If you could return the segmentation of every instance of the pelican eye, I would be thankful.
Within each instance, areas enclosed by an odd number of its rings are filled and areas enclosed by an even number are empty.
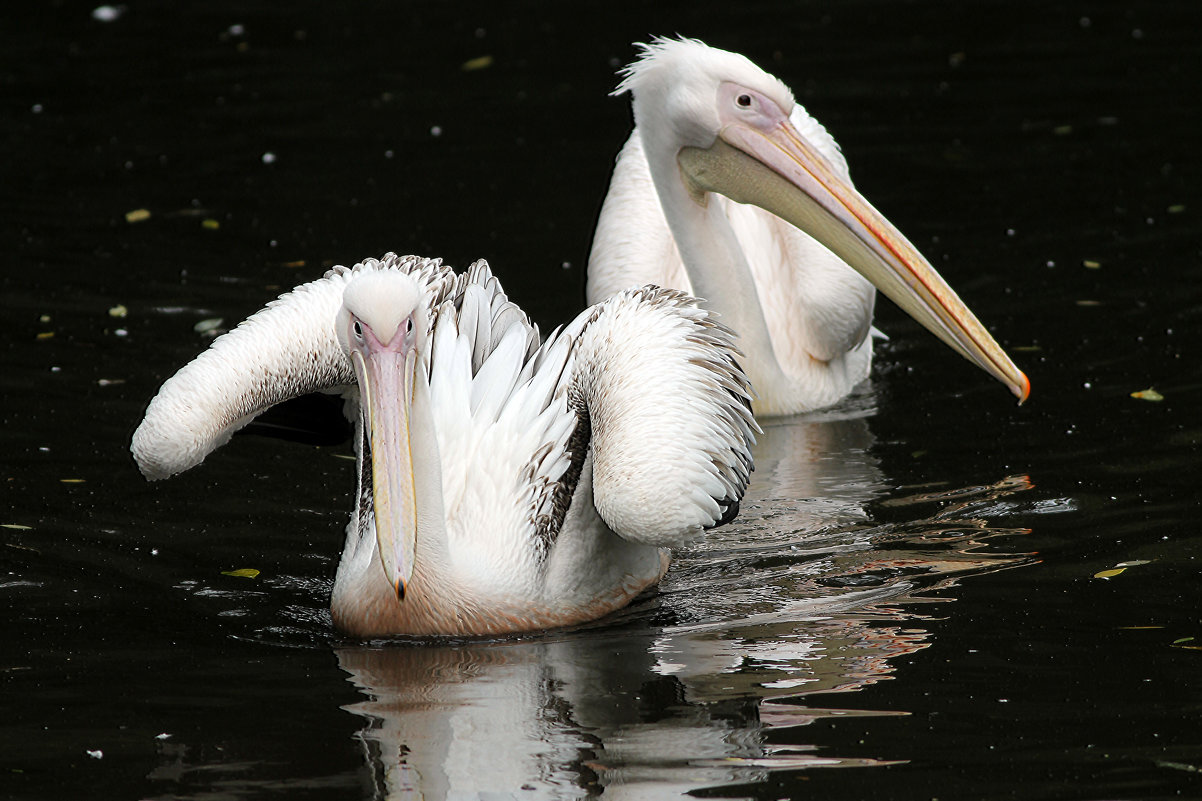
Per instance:
[[[752,105],[752,97],[748,94],[744,93],[737,96],[736,102],[740,107],[747,108]]]
[[[414,329],[414,323],[412,317],[406,319],[405,324],[405,334],[407,335],[412,333]]]
[[[353,323],[353,332],[356,338],[362,339],[364,335],[363,330],[361,323],[357,319]]]

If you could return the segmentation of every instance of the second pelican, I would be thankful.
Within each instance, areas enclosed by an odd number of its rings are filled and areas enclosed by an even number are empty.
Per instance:
[[[649,284],[674,287],[696,295],[736,332],[755,394],[756,414],[781,415],[823,407],[838,401],[869,374],[872,350],[871,329],[876,287],[952,348],[1002,382],[1022,401],[1030,392],[1027,378],[918,250],[853,188],[845,161],[831,135],[796,102],[785,85],[742,56],[686,39],[660,39],[642,47],[641,58],[626,68],[619,90],[632,95],[635,128],[619,156],[596,230],[588,267],[588,301],[593,304],[630,286]]]

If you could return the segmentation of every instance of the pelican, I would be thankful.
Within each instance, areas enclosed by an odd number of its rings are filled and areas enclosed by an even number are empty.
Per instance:
[[[710,47],[696,40],[660,38],[640,46],[640,57],[626,68],[615,94],[631,94],[635,127],[619,155],[599,218],[589,260],[586,296],[593,304],[629,286],[652,284],[680,289],[703,299],[703,304],[739,335],[744,365],[755,391],[756,415],[781,415],[821,408],[837,401],[868,376],[872,352],[872,318],[876,287],[952,348],[1008,386],[1021,402],[1029,393],[1029,381],[926,259],[853,187],[845,160],[831,135],[794,100],[787,86],[740,55]]]
[[[749,392],[728,330],[680,291],[649,287],[620,292],[542,340],[536,327],[508,298],[484,261],[457,275],[439,261],[391,255],[330,271],[280,297],[227,333],[162,385],[132,438],[131,449],[140,470],[151,481],[192,468],[266,408],[315,391],[340,394],[354,428],[359,490],[331,595],[334,624],[351,635],[495,635],[576,624],[618,609],[665,574],[670,548],[732,518],[748,482],[755,431]]]

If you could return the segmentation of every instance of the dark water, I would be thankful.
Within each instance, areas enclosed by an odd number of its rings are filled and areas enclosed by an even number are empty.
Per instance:
[[[526,798],[617,797],[1146,799],[1202,796],[1202,622],[1199,618],[1202,269],[1201,5],[1180,3],[677,3],[599,7],[406,4],[129,3],[113,22],[93,18],[94,3],[40,2],[0,11],[3,253],[0,557],[0,798]],[[515,299],[550,326],[581,306],[583,265],[611,162],[630,125],[627,101],[606,96],[635,39],[677,31],[747,54],[784,79],[843,145],[860,188],[930,256],[1029,372],[1035,391],[1024,408],[882,301],[878,322],[889,334],[870,386],[836,411],[770,424],[757,450],[758,473],[740,521],[681,557],[658,593],[586,629],[502,642],[365,646],[333,633],[326,607],[353,480],[342,451],[243,437],[188,475],[151,487],[127,458],[127,441],[156,385],[207,343],[194,324],[218,316],[230,326],[280,291],[340,264],[392,250],[442,256],[457,267],[487,256]],[[255,580],[222,575],[240,567],[262,571]],[[1130,397],[1154,386],[1161,402]]]

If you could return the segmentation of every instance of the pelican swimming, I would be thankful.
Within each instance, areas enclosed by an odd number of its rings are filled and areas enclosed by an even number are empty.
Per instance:
[[[693,40],[660,38],[641,46],[640,58],[626,68],[616,94],[631,93],[635,128],[619,155],[598,222],[588,267],[587,297],[593,304],[627,287],[648,284],[677,288],[695,295],[738,335],[743,362],[756,394],[756,414],[779,415],[820,408],[838,401],[869,374],[872,349],[871,326],[876,286],[945,343],[1007,385],[1022,402],[1030,392],[1028,380],[925,258],[852,187],[846,162],[830,134],[799,105],[785,85],[743,57]]]
[[[594,619],[622,606],[661,578],[668,565],[667,549],[733,517],[748,481],[755,428],[745,376],[738,366],[730,332],[681,292],[650,287],[624,291],[588,309],[544,340],[481,261],[459,276],[439,261],[390,255],[337,269],[280,297],[223,336],[161,386],[133,437],[131,451],[146,478],[161,479],[193,467],[268,407],[313,392],[339,393],[355,428],[359,488],[332,594],[332,619],[351,635],[488,635],[568,625]]]

